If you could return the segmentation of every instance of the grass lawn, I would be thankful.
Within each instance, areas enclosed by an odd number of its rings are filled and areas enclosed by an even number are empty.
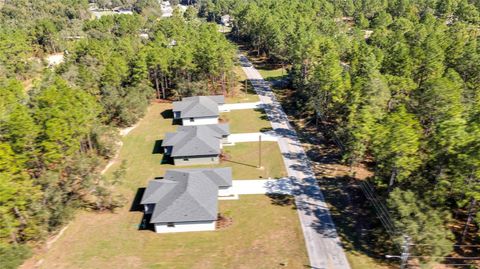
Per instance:
[[[238,80],[234,89],[230,92],[226,98],[226,103],[236,103],[253,102],[257,102],[259,101],[259,97],[258,97],[250,84],[247,84],[247,91],[245,91],[245,80],[247,79],[245,74],[240,66],[235,66],[234,71],[237,76]]]
[[[41,268],[222,268],[275,268],[285,264],[282,268],[302,268],[308,261],[303,236],[296,211],[289,205],[281,205],[264,195],[242,195],[239,200],[219,202],[219,211],[233,219],[233,225],[225,229],[212,232],[201,232],[170,234],[159,234],[146,230],[138,230],[143,216],[140,211],[131,211],[131,204],[139,189],[146,186],[147,182],[154,177],[163,175],[166,169],[174,167],[170,165],[161,165],[162,154],[157,154],[157,147],[165,132],[173,131],[177,128],[171,124],[171,119],[162,117],[162,112],[171,108],[171,104],[152,104],[146,116],[129,135],[123,138],[124,145],[118,159],[127,161],[126,180],[115,190],[127,198],[126,206],[113,213],[79,212],[66,231],[51,247],[46,253],[37,254],[36,259],[44,259]],[[264,170],[256,169],[257,161],[258,143],[241,143],[231,147],[225,147],[225,152],[232,156],[231,162],[224,162],[217,166],[232,166],[235,178],[279,177],[285,171],[277,143],[262,142]],[[106,176],[110,177],[120,164],[120,160],[107,171]]]
[[[359,253],[355,251],[349,250],[346,251],[347,258],[350,264],[352,269],[392,269],[396,267],[392,266],[386,265],[381,264],[377,261],[370,257],[364,254]]]
[[[268,130],[272,128],[272,127],[263,109],[246,109],[244,110],[233,110],[229,112],[221,113],[220,118],[222,121],[230,124],[230,133],[247,133],[258,132]]]
[[[274,69],[264,69],[260,67],[257,69],[262,76],[265,80],[276,79],[280,78],[285,75],[287,74],[287,72],[286,70],[282,68]]]
[[[232,167],[234,179],[243,179],[274,178],[286,177],[287,173],[284,165],[282,156],[279,148],[277,142],[262,142],[262,148],[261,169],[257,169],[259,162],[259,142],[249,142],[247,143],[238,143],[234,146],[225,146],[223,150],[226,155],[230,156],[229,160],[222,161],[220,166],[225,167]]]
[[[142,218],[142,212],[129,212],[127,208],[115,214],[82,213],[77,216],[65,233],[53,246],[45,256],[42,268],[169,268],[184,269],[199,268],[303,268],[308,262],[304,241],[297,214],[290,205],[285,206],[274,204],[269,197],[261,195],[242,195],[239,200],[219,202],[220,211],[233,219],[233,224],[225,229],[209,232],[201,232],[166,234],[157,234],[148,230],[138,230],[138,224]]]
[[[210,165],[180,166],[175,166],[171,164],[163,164],[162,166],[167,169],[190,168],[205,168],[228,167],[232,168],[233,179],[242,179],[277,178],[286,177],[287,173],[284,165],[282,156],[277,142],[262,142],[262,168],[257,168],[259,163],[259,142],[247,142],[245,143],[238,143],[233,146],[223,146],[223,153],[229,158],[226,160],[222,160],[220,164]]]

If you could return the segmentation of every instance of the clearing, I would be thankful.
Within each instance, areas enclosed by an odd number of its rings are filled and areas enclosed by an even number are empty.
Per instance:
[[[163,157],[158,147],[165,133],[176,129],[168,115],[171,104],[151,104],[145,117],[139,122],[138,126],[123,138],[123,145],[116,163],[104,175],[110,177],[124,159],[127,163],[126,180],[117,188],[117,192],[123,194],[128,200],[125,206],[114,213],[79,212],[61,237],[44,253],[38,253],[34,258],[38,260],[43,259],[40,268],[273,268],[300,268],[309,263],[297,214],[290,199],[283,197],[268,197],[264,195],[242,195],[239,200],[219,201],[220,212],[233,219],[233,224],[227,228],[211,232],[200,232],[169,234],[157,234],[149,230],[139,230],[143,215],[133,201],[137,201],[140,191],[152,177],[163,175],[166,169],[174,167],[170,165],[160,165]],[[257,169],[258,143],[240,143],[234,146],[224,148],[227,155],[231,156],[230,161],[223,161],[219,166],[232,166],[234,173],[234,179],[244,178],[253,179],[273,177],[280,177],[286,174],[278,146],[276,142],[262,142],[262,169]]]
[[[234,110],[220,114],[220,121],[226,123],[230,123],[230,133],[251,133],[265,131],[272,129],[271,125],[265,112],[263,109],[247,109],[243,110]]]

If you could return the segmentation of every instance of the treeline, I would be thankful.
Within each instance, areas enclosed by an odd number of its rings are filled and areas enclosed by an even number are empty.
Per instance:
[[[176,98],[178,95],[227,91],[233,78],[231,71],[235,54],[234,48],[214,26],[190,17],[189,21],[176,14],[173,18],[161,20],[135,15],[105,16],[97,20],[84,19],[81,23],[81,31],[84,37],[69,43],[64,63],[52,70],[40,66],[35,74],[38,78],[28,90],[23,86],[35,61],[30,57],[50,51],[48,47],[42,48],[27,28],[18,27],[22,42],[15,42],[16,35],[5,33],[0,39],[7,51],[0,51],[0,65],[3,69],[0,78],[0,268],[15,268],[28,254],[28,245],[43,239],[66,223],[78,208],[87,208],[91,210],[112,210],[124,204],[124,198],[116,194],[114,187],[122,181],[124,171],[116,171],[113,176],[104,177],[99,172],[109,158],[113,157],[118,148],[118,127],[130,126],[143,116],[150,101],[156,97]],[[0,23],[0,29],[14,29],[16,24],[7,20]],[[49,1],[52,12],[58,12],[53,7],[66,1]],[[10,9],[5,9],[6,5],[0,11],[0,16],[5,17]],[[23,60],[16,59],[17,55],[26,55]],[[33,22],[37,13],[31,12]]]
[[[418,248],[418,253],[430,256],[444,256],[452,251],[453,242],[469,242],[478,240],[480,185],[480,18],[480,1],[455,0],[449,1],[368,0],[358,1],[313,0],[301,1],[264,0],[241,1],[220,0],[204,2],[200,10],[204,16],[214,19],[226,13],[234,16],[233,37],[250,44],[252,50],[270,57],[270,61],[290,65],[289,74],[300,112],[315,119],[334,130],[333,135],[343,144],[344,160],[353,166],[360,162],[372,163],[375,174],[374,181],[387,200],[400,232],[410,235],[416,244],[427,244],[425,248]],[[452,215],[463,224],[455,239],[451,231]]]

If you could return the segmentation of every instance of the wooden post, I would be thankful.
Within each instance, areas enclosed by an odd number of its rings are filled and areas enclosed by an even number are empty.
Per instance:
[[[245,79],[245,96],[247,96],[248,92],[248,79]]]
[[[261,141],[262,143],[261,137],[261,133],[259,136],[259,163],[258,168],[261,168],[262,166],[262,154]]]

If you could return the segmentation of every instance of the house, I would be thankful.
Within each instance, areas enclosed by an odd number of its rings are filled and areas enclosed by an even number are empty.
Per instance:
[[[133,15],[133,11],[131,9],[118,7],[117,8],[113,8],[113,12],[115,12],[115,14],[124,15]]]
[[[173,9],[169,1],[162,1],[161,6],[162,17],[166,18],[167,17],[171,17],[173,14]]]
[[[219,156],[224,143],[228,143],[228,137],[230,133],[228,124],[215,124],[211,125],[183,126],[178,127],[176,133],[166,133],[165,138],[162,142],[162,148],[164,146],[165,154],[172,157],[175,165],[190,165],[211,164],[215,164],[219,163]]]
[[[230,27],[231,19],[230,15],[226,14],[226,15],[221,16],[220,20],[221,24],[228,27],[229,25]]]
[[[185,232],[194,231],[208,231],[215,230],[216,223],[218,216],[218,197],[227,193],[232,187],[232,175],[231,168],[218,168],[216,169],[197,169],[167,170],[163,179],[157,179],[150,181],[142,197],[141,202],[144,207],[145,214],[150,215],[150,223],[153,224],[157,233]]]
[[[215,96],[203,96],[187,97],[182,99],[182,101],[173,102],[173,109],[174,119],[181,120],[184,126],[193,125],[216,124],[217,125],[220,111],[219,107],[225,103],[225,99],[223,95],[217,95]]]

